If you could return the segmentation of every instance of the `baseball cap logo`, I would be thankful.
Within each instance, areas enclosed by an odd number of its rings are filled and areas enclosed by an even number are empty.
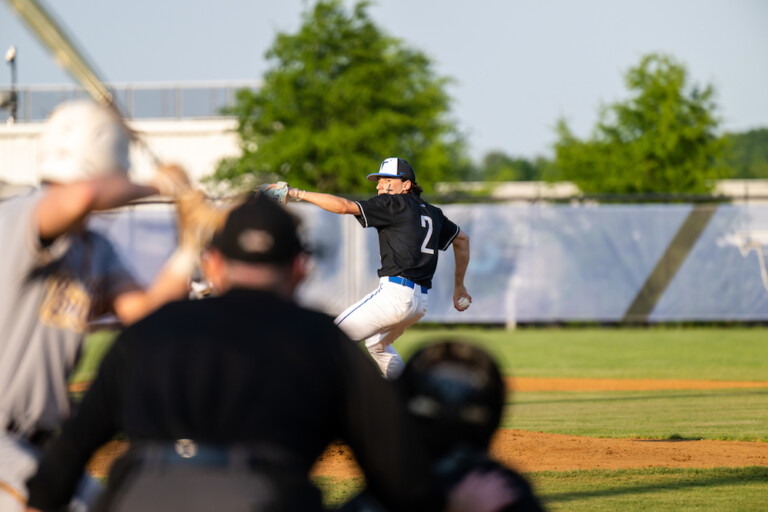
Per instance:
[[[247,229],[240,234],[238,238],[238,244],[243,251],[250,253],[267,253],[274,245],[274,239],[271,234],[263,230]]]
[[[385,174],[389,174],[393,176],[398,176],[398,158],[389,158],[384,160],[380,166],[379,173]]]

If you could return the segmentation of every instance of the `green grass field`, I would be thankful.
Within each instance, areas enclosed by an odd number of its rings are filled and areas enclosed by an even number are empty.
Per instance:
[[[415,327],[395,344],[406,360],[419,346],[446,338],[461,339],[480,344],[493,353],[507,375],[526,377],[624,378],[768,381],[768,331],[762,328],[745,328],[549,329],[519,329],[515,331],[477,328],[436,329]],[[502,427],[572,435],[617,438],[742,440],[768,442],[768,388],[705,390],[569,392],[512,392]],[[529,473],[529,477],[550,511],[644,511],[649,508],[664,511],[768,511],[768,467],[749,468],[604,470]],[[339,481],[327,478],[317,480],[330,507],[340,504],[363,484],[358,480]],[[90,337],[83,363],[72,380],[86,380],[92,376],[101,354],[109,342],[108,334]]]
[[[587,511],[591,512],[644,511],[650,509],[655,512],[714,511],[764,512],[766,508],[766,487],[768,483],[768,467],[748,467],[743,468],[687,469],[670,469],[660,468],[643,470],[540,472],[527,475],[547,510],[551,512]],[[314,480],[317,486],[322,490],[326,506],[330,508],[338,507],[362,488],[364,484],[360,479],[337,480],[325,477]]]
[[[468,340],[481,344],[495,355],[507,375],[534,377],[632,378],[712,379],[719,380],[768,380],[768,330],[761,328],[707,329],[699,328],[658,328],[643,329],[520,329],[513,331],[498,329],[410,329],[396,344],[399,352],[406,357],[421,344],[448,337]]]

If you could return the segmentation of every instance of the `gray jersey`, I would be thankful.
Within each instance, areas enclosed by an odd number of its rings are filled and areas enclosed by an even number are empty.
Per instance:
[[[0,244],[3,254],[0,270],[0,381],[0,429],[13,421],[21,433],[29,433],[37,428],[54,430],[67,415],[69,410],[67,379],[77,360],[88,323],[93,318],[108,311],[116,294],[138,286],[107,238],[88,230],[62,236],[49,246],[43,247],[39,239],[35,212],[44,192],[37,191],[0,202]]]

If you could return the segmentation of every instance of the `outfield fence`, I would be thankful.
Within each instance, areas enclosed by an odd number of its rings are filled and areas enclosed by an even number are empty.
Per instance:
[[[430,295],[427,322],[499,324],[580,322],[633,323],[742,321],[757,322],[768,321],[768,274],[765,254],[768,249],[768,204],[718,204],[558,205],[542,204],[452,204],[441,207],[471,237],[471,260],[465,281],[474,303],[462,314],[452,308],[453,250],[442,253]],[[363,229],[352,217],[330,214],[308,204],[291,204],[291,208],[302,218],[302,233],[313,252],[312,271],[298,294],[301,303],[334,315],[377,286],[378,242],[375,229]],[[94,217],[91,224],[111,238],[142,281],[149,282],[176,245],[175,220],[169,204],[154,204],[126,208]]]

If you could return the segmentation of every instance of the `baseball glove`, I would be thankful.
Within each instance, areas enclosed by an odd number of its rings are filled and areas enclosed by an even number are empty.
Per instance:
[[[266,184],[259,187],[258,191],[267,197],[281,204],[285,204],[287,200],[289,188],[287,182],[281,181],[274,184]]]
[[[211,204],[202,191],[190,189],[178,196],[175,201],[177,222],[178,240],[178,246],[167,263],[170,272],[187,279],[192,279],[194,272],[200,267],[200,257],[202,252],[212,240],[214,233],[224,225],[229,211],[237,205],[238,201],[232,200],[225,204]]]
[[[176,201],[177,220],[179,241],[179,246],[183,247],[192,248],[199,253],[209,244],[215,232],[223,226],[229,212],[235,204],[215,205],[210,203],[203,192],[198,190],[190,190],[180,195]]]

